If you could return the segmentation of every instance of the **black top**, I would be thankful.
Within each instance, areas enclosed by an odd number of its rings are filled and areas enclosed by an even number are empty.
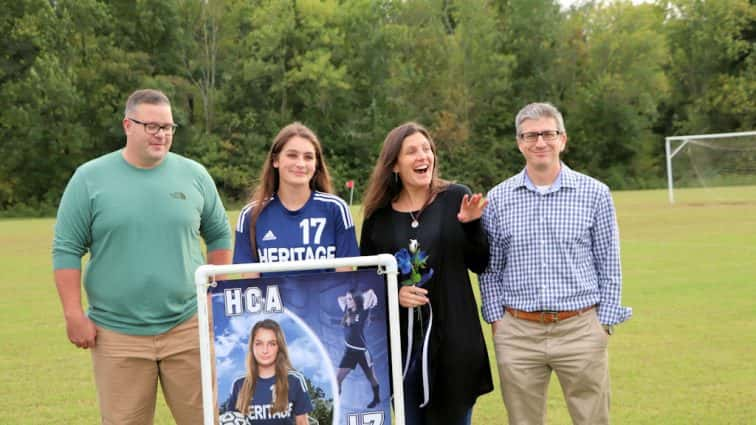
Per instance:
[[[364,329],[369,320],[370,310],[359,308],[354,311],[346,307],[342,321],[345,345],[350,348],[363,350],[366,349],[367,345],[364,334]],[[359,302],[362,303],[361,299]]]
[[[472,405],[478,396],[493,390],[491,371],[477,307],[467,269],[480,274],[486,267],[489,255],[487,238],[479,220],[464,224],[460,223],[456,217],[464,194],[469,194],[471,190],[464,186],[453,184],[442,192],[420,213],[418,227],[412,229],[410,213],[394,211],[390,205],[377,210],[363,223],[360,248],[361,255],[394,254],[401,248],[407,248],[410,239],[417,239],[421,249],[429,255],[428,264],[434,271],[432,278],[422,286],[428,290],[433,312],[433,324],[430,340],[430,408],[457,404]],[[407,308],[400,307],[402,357],[406,351]],[[424,315],[428,314],[428,309],[422,309]]]

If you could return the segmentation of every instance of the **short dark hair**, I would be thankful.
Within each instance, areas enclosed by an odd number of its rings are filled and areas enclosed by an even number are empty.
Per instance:
[[[134,112],[137,106],[141,104],[162,105],[166,105],[170,106],[170,102],[167,96],[161,91],[153,89],[141,89],[133,92],[128,98],[126,104],[124,112],[127,116],[130,112]]]

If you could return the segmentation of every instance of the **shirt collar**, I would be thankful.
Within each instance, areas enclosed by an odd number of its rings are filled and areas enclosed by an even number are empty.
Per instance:
[[[563,187],[568,188],[575,188],[577,185],[577,178],[574,171],[573,171],[563,162],[561,162],[561,166],[559,174],[549,189],[547,193],[558,191]],[[528,176],[525,167],[520,173],[515,176],[515,184],[514,189],[525,187],[529,190],[537,192],[537,189],[535,185]]]

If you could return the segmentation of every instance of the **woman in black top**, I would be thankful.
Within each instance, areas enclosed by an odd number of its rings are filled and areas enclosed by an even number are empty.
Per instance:
[[[488,358],[468,271],[482,273],[488,261],[488,242],[480,223],[480,218],[487,201],[479,194],[472,195],[468,188],[441,180],[438,176],[435,145],[426,129],[415,123],[406,123],[392,130],[385,139],[380,156],[372,174],[363,202],[364,220],[361,236],[361,255],[396,253],[403,248],[428,254],[426,267],[416,271],[431,279],[419,286],[401,284],[399,294],[402,352],[402,367],[405,372],[405,416],[407,425],[430,424],[469,425],[473,404],[479,395],[492,391],[493,386]]]

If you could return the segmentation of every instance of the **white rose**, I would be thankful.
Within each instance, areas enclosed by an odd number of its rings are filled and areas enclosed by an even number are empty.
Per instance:
[[[419,246],[419,244],[417,240],[415,239],[410,239],[409,246],[409,251],[411,254],[415,254]]]

